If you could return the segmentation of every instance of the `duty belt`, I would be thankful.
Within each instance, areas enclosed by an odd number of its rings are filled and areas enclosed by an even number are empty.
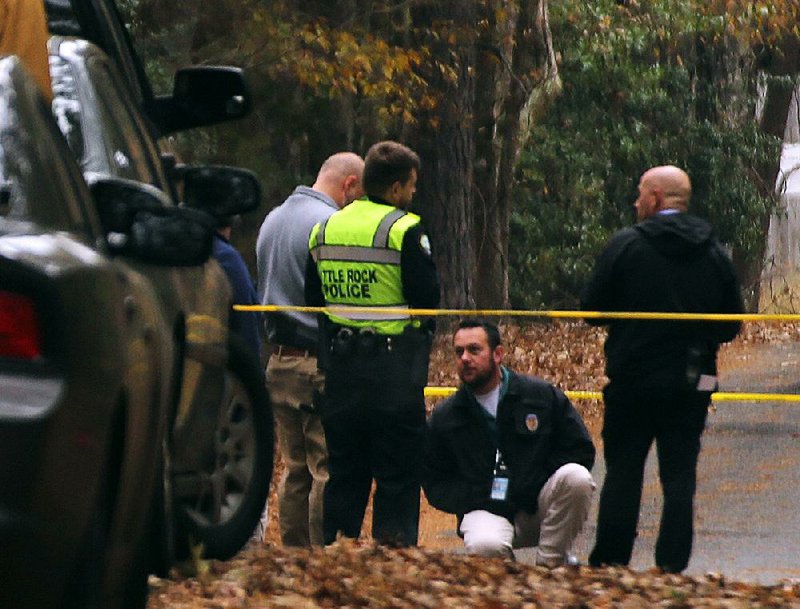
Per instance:
[[[331,350],[333,354],[339,357],[349,356],[355,354],[365,356],[373,355],[384,352],[388,353],[393,351],[398,345],[399,337],[392,335],[381,335],[374,328],[368,327],[357,330],[349,327],[341,327],[333,336],[331,343]]]

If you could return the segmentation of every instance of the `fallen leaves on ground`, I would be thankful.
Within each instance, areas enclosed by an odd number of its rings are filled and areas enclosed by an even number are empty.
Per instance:
[[[497,558],[482,558],[419,548],[392,549],[365,542],[342,540],[324,549],[288,549],[265,546],[250,548],[231,561],[211,563],[210,572],[202,577],[172,581],[152,580],[149,609],[229,609],[270,608],[305,609],[359,607],[378,609],[456,608],[497,609],[577,608],[588,609],[617,608],[626,609],[673,608],[741,609],[758,607],[783,608],[800,608],[800,584],[760,586],[729,582],[716,574],[693,578],[655,572],[636,572],[620,568],[564,567],[552,570]]]
[[[247,548],[230,561],[205,563],[209,570],[198,578],[152,579],[148,609],[241,609],[260,608],[310,609],[339,607],[525,609],[562,608],[601,609],[648,609],[652,607],[690,609],[800,608],[800,583],[761,586],[727,581],[720,575],[693,578],[617,568],[599,569],[558,569],[551,571],[504,560],[471,557],[441,548],[448,539],[437,533],[454,529],[453,517],[432,509],[423,500],[421,522],[421,548],[390,549],[363,542],[343,540],[325,549],[304,550],[280,548],[276,509],[270,509],[266,545]],[[601,390],[605,382],[603,348],[605,330],[578,322],[555,322],[502,325],[501,329],[506,350],[505,364],[519,372],[541,376],[565,390]],[[785,342],[800,339],[800,325],[788,323],[747,323],[737,339],[720,350],[720,368],[750,344]],[[431,357],[429,385],[452,386],[458,385],[451,345],[451,334],[443,330],[437,337]],[[603,404],[598,400],[575,401],[594,437],[598,436]],[[280,454],[276,451],[276,468],[269,505],[276,506],[275,485],[283,470]]]

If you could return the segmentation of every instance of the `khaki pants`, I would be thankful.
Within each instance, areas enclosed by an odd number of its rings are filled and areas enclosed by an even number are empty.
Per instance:
[[[327,452],[324,433],[319,413],[311,411],[323,390],[324,375],[317,370],[317,359],[312,356],[290,356],[273,354],[270,358],[266,370],[267,382],[273,406],[279,447],[285,464],[285,470],[278,489],[279,519],[282,543],[286,546],[306,547],[312,545],[323,545],[322,523],[324,486],[328,479]]]
[[[483,510],[478,510],[465,514],[460,527],[468,553],[489,556],[506,556],[513,559],[513,548],[537,546],[535,559],[537,565],[556,567],[564,563],[588,515],[595,484],[588,470],[581,465],[570,463],[558,469],[547,481],[538,496],[538,509],[534,515],[521,511],[516,514],[513,523],[505,518]]]

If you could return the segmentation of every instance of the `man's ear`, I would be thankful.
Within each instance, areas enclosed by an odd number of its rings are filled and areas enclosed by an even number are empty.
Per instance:
[[[493,355],[495,360],[499,363],[503,358],[505,354],[505,350],[503,345],[501,344],[496,347]]]
[[[653,193],[655,200],[655,205],[654,212],[662,211],[665,207],[665,198],[663,189],[656,187],[653,189]]]
[[[379,196],[384,199],[384,200],[393,205],[395,205],[398,200],[398,196],[400,192],[400,182],[394,182],[391,186],[387,187],[383,194]]]

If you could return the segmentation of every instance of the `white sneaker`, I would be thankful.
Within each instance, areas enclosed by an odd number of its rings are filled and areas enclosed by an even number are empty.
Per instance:
[[[577,567],[581,566],[581,562],[575,554],[569,553],[565,555],[564,561],[564,565],[570,567]]]

